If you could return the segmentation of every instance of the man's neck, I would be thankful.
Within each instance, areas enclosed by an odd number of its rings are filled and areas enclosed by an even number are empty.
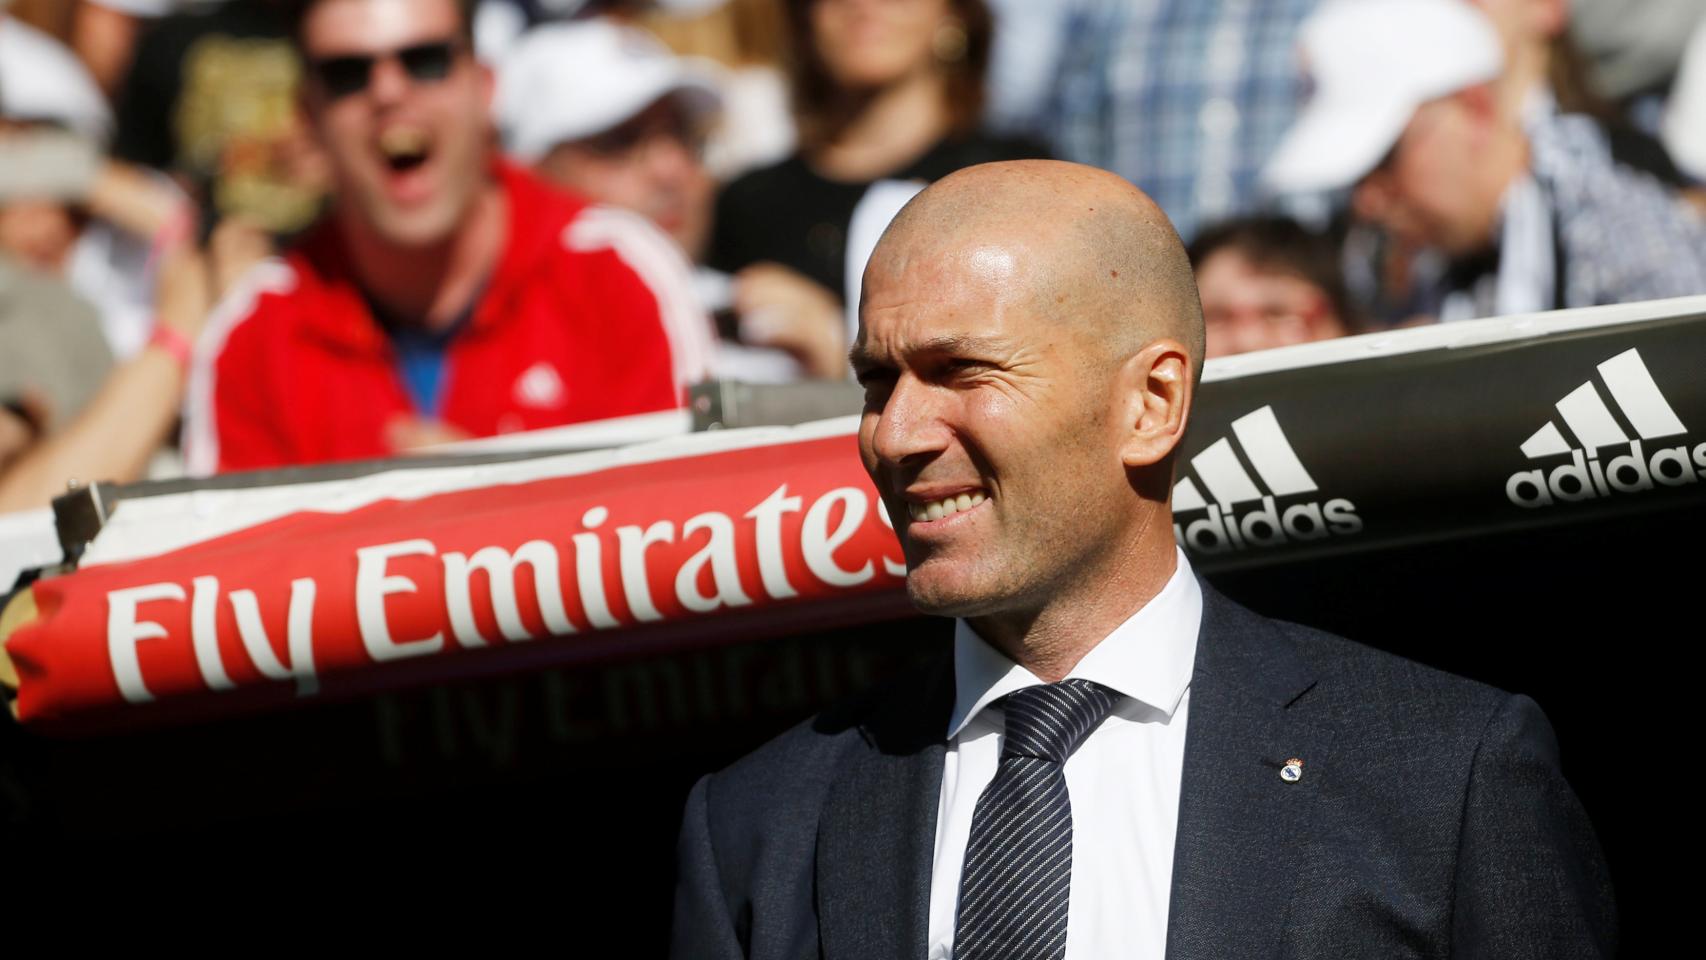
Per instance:
[[[1177,569],[1177,548],[1173,541],[1170,518],[1163,510],[1160,519],[1168,522],[1148,523],[1130,548],[1092,572],[1077,578],[1078,589],[1058,593],[1037,610],[966,618],[979,635],[1046,683],[1063,680],[1086,654],[1162,591]],[[1158,529],[1164,538],[1149,532]]]
[[[347,218],[342,230],[356,278],[365,293],[393,315],[434,331],[447,327],[467,311],[491,274],[503,249],[509,214],[507,199],[500,185],[493,183],[482,193],[460,225],[442,242],[416,247],[399,246],[375,235],[366,225]]]

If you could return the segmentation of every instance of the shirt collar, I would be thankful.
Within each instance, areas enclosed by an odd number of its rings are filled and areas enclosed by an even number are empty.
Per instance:
[[[1069,673],[1067,677],[1091,680],[1171,716],[1189,687],[1202,612],[1202,591],[1183,552],[1176,547],[1176,569],[1161,591],[1090,650]],[[955,703],[949,719],[948,738],[956,736],[982,711],[1009,693],[1044,682],[981,638],[964,619],[956,621],[954,641]]]

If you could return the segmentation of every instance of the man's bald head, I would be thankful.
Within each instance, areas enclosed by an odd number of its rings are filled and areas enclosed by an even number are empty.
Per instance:
[[[961,170],[931,185],[903,208],[885,232],[867,267],[866,284],[875,276],[903,271],[920,258],[934,259],[975,246],[1009,251],[1018,269],[1014,279],[1029,286],[1037,316],[1074,324],[1105,349],[1104,360],[1117,363],[1156,339],[1172,338],[1188,349],[1194,375],[1199,375],[1204,351],[1204,327],[1195,281],[1184,246],[1163,212],[1144,193],[1119,176],[1091,167],[1058,161],[1026,160],[979,165]]]

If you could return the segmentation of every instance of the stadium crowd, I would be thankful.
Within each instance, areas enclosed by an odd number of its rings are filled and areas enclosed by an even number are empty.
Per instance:
[[[1190,246],[1214,356],[1402,326],[1706,292],[1706,2],[1682,0],[622,0],[0,0],[0,512],[45,504],[70,478],[122,480],[390,456],[448,441],[677,408],[688,386],[713,377],[766,382],[845,377],[863,264],[887,220],[923,184],[982,161],[1053,156],[1111,169],[1154,197]]]

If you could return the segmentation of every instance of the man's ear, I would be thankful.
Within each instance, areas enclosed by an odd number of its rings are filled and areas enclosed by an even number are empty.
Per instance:
[[[1191,358],[1185,347],[1176,340],[1165,338],[1150,343],[1126,361],[1121,371],[1120,384],[1125,398],[1126,435],[1120,449],[1122,462],[1128,469],[1147,468],[1166,462],[1183,437],[1194,392]]]
[[[476,61],[475,66],[477,70],[481,89],[482,101],[488,115],[492,112],[495,101],[495,88],[496,82],[495,73],[491,67],[482,61]]]

